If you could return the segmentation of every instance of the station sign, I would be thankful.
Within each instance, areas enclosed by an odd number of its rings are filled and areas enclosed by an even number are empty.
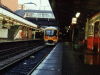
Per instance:
[[[70,24],[77,24],[77,18],[75,17],[72,18],[72,23]]]

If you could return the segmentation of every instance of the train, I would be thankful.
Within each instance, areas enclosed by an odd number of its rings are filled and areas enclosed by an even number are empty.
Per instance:
[[[58,36],[59,30],[55,27],[48,27],[44,29],[44,40],[46,45],[56,45],[58,41]]]
[[[100,12],[98,12],[98,13],[94,15],[94,16],[89,19],[87,19],[85,31],[85,38],[87,41],[87,48],[91,50],[98,51],[96,52],[100,53]]]

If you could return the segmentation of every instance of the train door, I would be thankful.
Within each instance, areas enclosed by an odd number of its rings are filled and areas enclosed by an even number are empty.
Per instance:
[[[94,29],[93,25],[89,25],[88,35],[87,42],[87,48],[93,50],[94,42]]]
[[[94,27],[94,50],[97,51],[98,49],[98,44],[99,38],[98,31],[99,21],[97,22],[95,22]]]
[[[99,36],[98,41],[98,53],[100,53],[100,24],[99,22],[98,29],[98,38]]]

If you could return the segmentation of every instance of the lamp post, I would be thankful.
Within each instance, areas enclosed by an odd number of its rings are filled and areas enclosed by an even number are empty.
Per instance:
[[[77,12],[76,14],[76,18],[78,18],[80,16],[80,12]]]
[[[80,12],[77,12],[75,16],[75,17],[72,18],[72,24],[74,24],[72,25],[77,24],[77,19],[80,15]],[[73,26],[72,36],[72,43],[74,40],[74,28]]]

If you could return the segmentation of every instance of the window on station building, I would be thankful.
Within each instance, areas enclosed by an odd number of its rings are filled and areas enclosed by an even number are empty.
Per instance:
[[[41,18],[42,17],[41,13],[37,13],[37,17]]]
[[[49,18],[48,15],[48,13],[42,13],[42,17],[45,18]]]
[[[54,15],[51,13],[48,14],[49,18],[54,18]]]
[[[26,14],[26,17],[30,17],[31,15],[28,11]]]
[[[55,18],[53,14],[51,13],[37,13],[29,12],[24,13],[27,15],[24,17],[30,17],[43,18]]]
[[[37,13],[32,13],[32,17],[37,17]]]

